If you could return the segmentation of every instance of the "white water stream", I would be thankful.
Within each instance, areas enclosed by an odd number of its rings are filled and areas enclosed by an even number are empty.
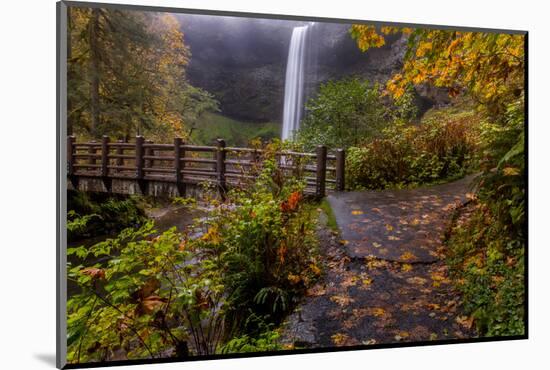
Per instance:
[[[306,43],[308,30],[313,24],[303,26],[295,27],[292,32],[286,69],[285,88],[284,103],[283,124],[281,140],[293,139],[293,133],[299,129],[303,106],[304,94],[304,75],[306,52]]]

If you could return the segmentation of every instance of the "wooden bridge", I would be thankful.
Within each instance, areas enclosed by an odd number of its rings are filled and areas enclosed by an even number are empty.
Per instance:
[[[86,191],[175,196],[195,196],[205,184],[214,185],[223,197],[228,187],[249,185],[258,175],[268,151],[252,148],[226,147],[224,139],[218,139],[215,146],[201,146],[185,144],[181,138],[175,138],[172,144],[156,143],[147,140],[142,136],[138,136],[130,142],[122,140],[112,141],[105,135],[101,141],[77,142],[75,136],[68,136],[67,141],[67,172],[70,188]],[[327,191],[343,191],[345,186],[345,152],[340,148],[330,155],[325,146],[318,146],[315,153],[306,153],[290,151],[278,151],[273,153],[282,174],[296,177],[306,181],[306,193],[321,197],[325,196]]]

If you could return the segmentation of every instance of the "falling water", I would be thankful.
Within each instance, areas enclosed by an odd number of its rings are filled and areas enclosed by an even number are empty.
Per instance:
[[[292,139],[293,134],[299,127],[302,111],[304,88],[304,69],[306,54],[306,40],[308,29],[312,24],[304,26],[295,27],[292,32],[286,69],[285,88],[283,121],[282,140]]]

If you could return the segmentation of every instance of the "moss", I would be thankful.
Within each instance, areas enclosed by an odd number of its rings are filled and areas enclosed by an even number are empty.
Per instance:
[[[333,232],[340,233],[340,230],[337,224],[335,216],[330,204],[326,198],[324,198],[321,202],[319,206],[323,211],[327,217],[326,225],[330,228]]]

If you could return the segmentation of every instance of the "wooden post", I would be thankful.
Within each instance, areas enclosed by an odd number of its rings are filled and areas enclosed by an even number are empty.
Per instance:
[[[119,155],[123,155],[124,153],[124,149],[122,146],[118,146],[116,150],[116,154]],[[116,165],[118,166],[122,166],[124,163],[124,159],[122,158],[117,158],[116,161]],[[127,142],[126,141],[126,140],[121,139],[116,142],[120,144]]]
[[[223,200],[225,198],[226,186],[225,169],[225,165],[226,155],[225,147],[226,145],[224,139],[217,139],[217,153],[216,160],[217,178],[220,194]]]
[[[108,136],[103,136],[102,138],[101,155],[101,176],[103,177],[107,177],[108,175],[108,168],[109,160],[108,156],[109,152],[109,148],[108,144],[110,140]]]
[[[67,174],[68,178],[72,185],[74,189],[78,189],[78,178],[74,172],[74,161],[75,163],[74,150],[75,152],[74,144],[76,140],[75,136],[72,135],[67,137]]]
[[[91,144],[89,147],[88,152],[90,155],[88,162],[90,164],[95,165],[96,163],[95,155],[96,153],[96,149],[94,144],[97,142],[94,140],[93,140],[89,143]]]
[[[146,156],[150,156],[153,155],[152,149],[150,147],[146,147],[144,151],[144,155]],[[152,160],[145,160],[145,162],[144,167],[149,168],[153,167],[154,163]],[[148,144],[152,144],[152,141],[150,140],[146,140],[145,143]]]
[[[338,149],[336,152],[336,190],[339,191],[344,191],[345,189],[345,150],[343,149]]]
[[[326,184],[325,185],[326,176],[327,149],[327,148],[323,145],[317,146],[316,155],[317,162],[316,165],[316,197],[321,198],[325,196],[325,192]]]
[[[74,155],[73,157],[74,152],[74,148],[75,136],[71,136],[73,135],[67,137],[67,175],[71,177],[74,173]]]
[[[111,180],[108,176],[109,154],[109,147],[108,145],[110,140],[108,136],[102,136],[101,155],[101,174],[103,183],[107,192],[111,192],[111,184],[112,184]]]
[[[145,193],[145,188],[143,180],[144,178],[144,173],[143,169],[144,163],[143,154],[144,156],[143,150],[144,138],[140,135],[136,136],[135,151],[136,178],[140,189],[143,194]]]
[[[174,160],[175,180],[177,192],[179,196],[185,195],[185,191],[182,186],[182,172],[181,174],[182,167],[182,163],[181,159],[182,155],[182,138],[174,138]]]

